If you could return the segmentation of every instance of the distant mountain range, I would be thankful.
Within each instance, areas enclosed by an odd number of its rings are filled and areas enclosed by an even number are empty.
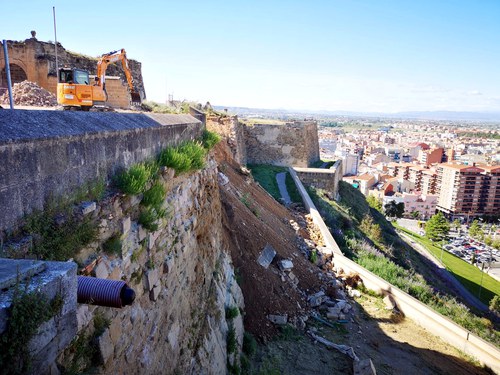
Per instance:
[[[295,115],[302,116],[328,116],[367,117],[385,118],[398,119],[396,118],[406,119],[410,119],[460,121],[500,122],[500,112],[469,112],[447,111],[413,111],[393,113],[365,112],[339,111],[325,111],[299,110],[277,109],[265,109],[241,107],[234,107],[214,106],[218,110],[228,109],[231,112],[240,115],[271,115],[291,117]]]

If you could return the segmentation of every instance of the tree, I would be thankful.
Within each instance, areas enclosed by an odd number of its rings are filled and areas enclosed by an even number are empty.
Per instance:
[[[368,214],[366,214],[363,218],[361,222],[359,227],[362,232],[376,242],[381,242],[382,240],[382,232],[379,224],[374,223],[373,218]]]
[[[369,195],[366,199],[369,206],[379,211],[380,212],[382,212],[382,200],[381,200],[374,195]]]
[[[491,246],[493,242],[493,240],[491,236],[486,236],[484,239],[484,243],[489,246]]]
[[[478,220],[474,220],[469,228],[469,235],[474,238],[482,238],[484,235]]]
[[[438,213],[432,216],[427,222],[425,227],[425,231],[426,237],[432,240],[432,241],[436,241],[440,240],[444,238],[448,235],[450,229],[450,225],[448,221],[445,217],[442,212],[438,212]]]
[[[452,223],[452,226],[454,230],[458,232],[461,227],[461,223],[459,219],[455,219]]]
[[[413,219],[417,220],[419,219],[421,215],[419,211],[412,211],[410,214],[410,215]]]
[[[404,204],[403,202],[399,203],[397,203],[393,200],[386,204],[384,207],[385,214],[389,217],[396,218],[400,218],[403,216],[404,212]]]

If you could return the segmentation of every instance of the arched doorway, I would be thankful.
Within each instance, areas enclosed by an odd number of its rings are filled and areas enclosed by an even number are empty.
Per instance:
[[[23,68],[16,64],[10,64],[10,68],[11,78],[12,84],[20,82],[27,80],[27,75]],[[0,87],[7,87],[7,79],[6,72],[5,68],[1,70],[0,77]]]

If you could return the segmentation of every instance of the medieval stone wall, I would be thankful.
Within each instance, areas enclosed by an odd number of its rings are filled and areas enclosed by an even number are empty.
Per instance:
[[[206,122],[207,129],[215,132],[226,138],[234,159],[242,165],[246,165],[247,161],[247,151],[245,141],[245,128],[243,124],[239,122],[237,116],[228,117],[212,116],[208,116]]]
[[[317,125],[315,121],[297,121],[281,125],[258,124],[245,126],[245,142],[247,154],[247,163],[252,164],[269,164],[281,166],[288,166],[307,167],[311,165],[316,161],[320,160],[319,153],[319,147],[317,131]]]

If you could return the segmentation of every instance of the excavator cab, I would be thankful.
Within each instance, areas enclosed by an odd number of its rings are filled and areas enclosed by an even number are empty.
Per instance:
[[[60,68],[58,74],[57,97],[58,103],[63,106],[64,109],[79,108],[83,110],[89,110],[92,106],[96,104],[95,101],[100,99],[103,103],[105,100],[105,96],[98,94],[92,86],[89,85],[89,74],[86,70],[71,68]]]

